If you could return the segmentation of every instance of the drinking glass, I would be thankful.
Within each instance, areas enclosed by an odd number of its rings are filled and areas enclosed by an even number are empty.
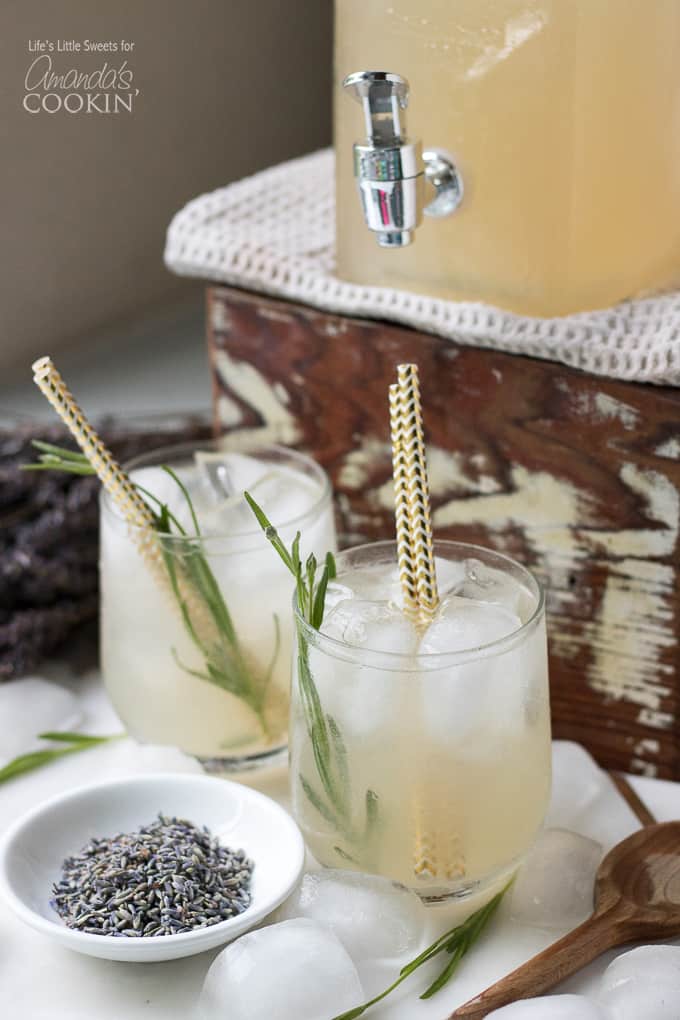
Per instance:
[[[339,554],[337,580],[329,586],[321,631],[311,628],[295,606],[297,632],[291,712],[291,776],[294,811],[312,853],[325,866],[355,869],[389,877],[412,888],[428,901],[464,896],[493,885],[512,873],[529,849],[543,821],[551,787],[551,743],[544,599],[540,586],[529,571],[507,557],[476,546],[440,540],[434,544],[441,605],[430,626],[416,625],[402,610],[395,543],[365,545]]]
[[[323,470],[307,456],[289,449],[225,438],[221,441],[160,448],[125,465],[133,481],[151,495],[146,497],[154,510],[165,500],[188,534],[161,537],[162,560],[158,572],[151,571],[140,554],[134,527],[127,525],[105,491],[101,496],[101,664],[107,692],[129,732],[142,742],[173,745],[199,758],[210,771],[249,768],[268,763],[286,749],[293,624],[289,606],[294,580],[277,557],[241,494],[248,487],[289,545],[298,530],[302,531],[302,555],[312,552],[321,558],[336,546],[330,483]],[[161,466],[169,466],[190,493],[197,514],[201,538],[195,538],[188,504],[175,480]]]

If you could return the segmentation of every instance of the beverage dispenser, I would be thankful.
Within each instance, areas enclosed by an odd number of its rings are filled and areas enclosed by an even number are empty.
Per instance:
[[[334,121],[337,182],[337,272],[341,279],[449,299],[480,301],[527,315],[556,316],[602,307],[679,285],[680,265],[680,6],[673,0],[447,0],[336,0]]]

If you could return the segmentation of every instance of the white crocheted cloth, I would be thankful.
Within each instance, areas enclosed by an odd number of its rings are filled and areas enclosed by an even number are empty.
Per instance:
[[[359,286],[335,278],[334,156],[331,150],[323,150],[277,166],[193,200],[175,216],[168,230],[165,257],[168,268],[179,274],[204,278],[293,300],[333,312],[394,321],[465,344],[558,361],[596,374],[650,383],[680,386],[680,292],[625,302],[612,308],[551,319],[524,317],[483,304],[448,301],[388,288]]]

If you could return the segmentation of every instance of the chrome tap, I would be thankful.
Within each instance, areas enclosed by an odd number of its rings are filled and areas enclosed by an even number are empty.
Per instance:
[[[406,135],[404,112],[408,104],[409,88],[407,80],[397,74],[375,71],[360,71],[347,76],[342,85],[363,107],[367,140],[353,145],[355,175],[367,227],[376,234],[379,245],[392,248],[405,246],[413,242],[415,228],[421,223],[423,213],[436,217],[447,216],[455,210],[462,200],[463,190],[462,180],[454,164],[446,154],[432,149],[423,152],[420,141],[410,141]],[[426,205],[426,182],[436,190],[430,202]]]

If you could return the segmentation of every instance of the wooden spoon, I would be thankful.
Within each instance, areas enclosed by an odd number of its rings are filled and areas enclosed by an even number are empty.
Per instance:
[[[515,1000],[537,996],[547,991],[609,949],[631,941],[660,939],[680,935],[680,820],[647,826],[620,842],[606,855],[597,872],[595,887],[595,909],[593,915],[577,928],[454,1012],[449,1019],[465,1018],[475,1020]]]

